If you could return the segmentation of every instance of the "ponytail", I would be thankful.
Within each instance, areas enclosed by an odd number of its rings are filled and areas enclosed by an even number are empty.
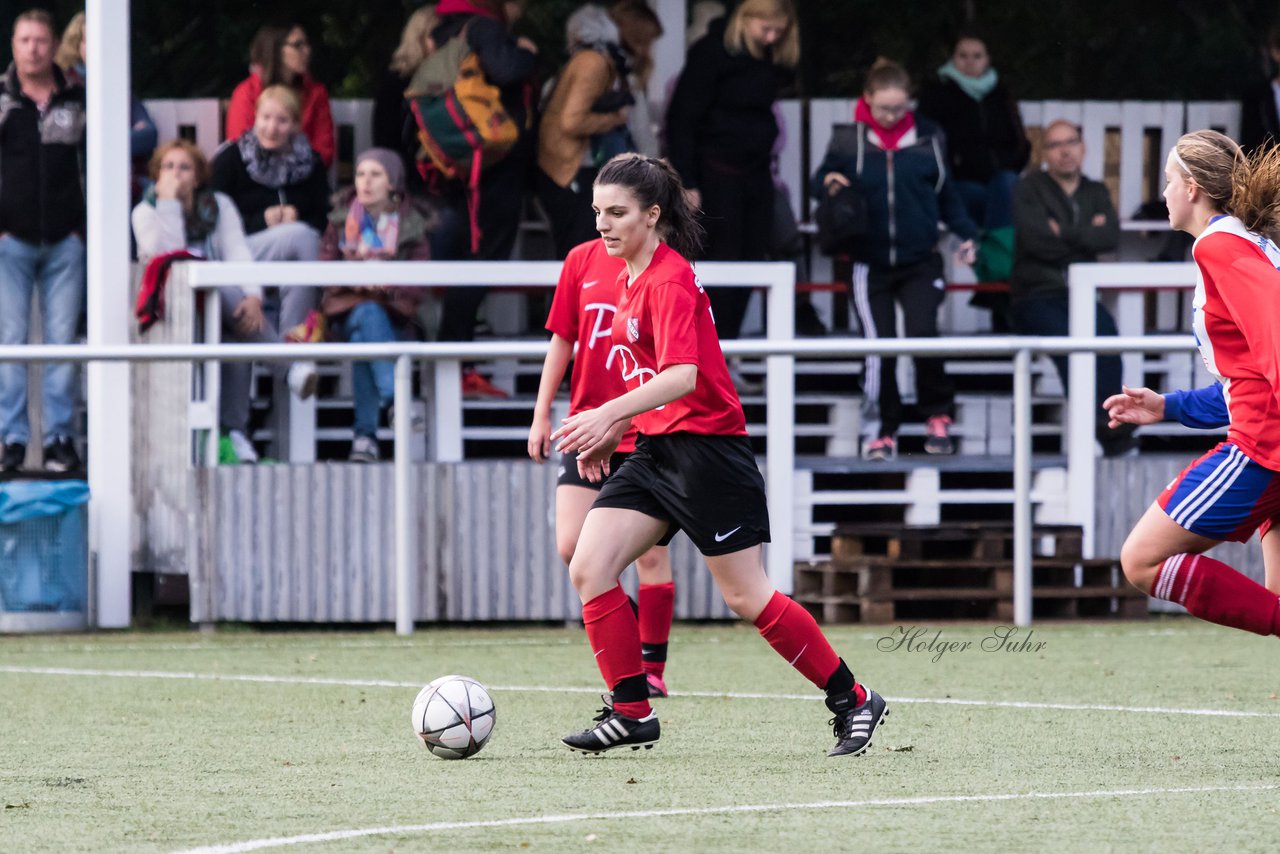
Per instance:
[[[657,228],[659,236],[674,250],[688,260],[696,259],[701,250],[704,230],[698,220],[698,213],[688,202],[684,188],[678,174],[668,161],[633,153],[624,153],[614,157],[601,169],[594,182],[596,186],[620,186],[629,190],[644,209],[657,205],[660,210]]]
[[[1276,241],[1280,238],[1280,147],[1269,145],[1248,157],[1240,157],[1232,173],[1232,192],[1230,212],[1242,221],[1247,229]]]

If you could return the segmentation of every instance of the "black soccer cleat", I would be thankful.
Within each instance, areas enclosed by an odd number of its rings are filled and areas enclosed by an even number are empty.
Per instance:
[[[867,689],[867,699],[859,706],[853,707],[854,695],[853,691],[826,698],[827,707],[836,715],[830,720],[837,742],[827,756],[862,755],[871,745],[874,733],[888,715],[888,709],[885,701],[877,692]]]
[[[660,737],[660,724],[655,712],[639,720],[620,715],[613,710],[612,697],[605,693],[602,697],[605,705],[594,719],[598,723],[590,729],[565,736],[561,741],[572,750],[589,754],[599,754],[612,749],[628,746],[634,750],[651,749]]]

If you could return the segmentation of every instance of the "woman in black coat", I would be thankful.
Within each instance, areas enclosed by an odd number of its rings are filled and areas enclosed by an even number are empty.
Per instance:
[[[702,208],[707,235],[703,259],[730,261],[763,261],[772,241],[774,192],[771,173],[772,150],[779,129],[772,109],[780,89],[799,59],[799,45],[795,12],[790,0],[744,0],[729,18],[712,22],[706,35],[691,46],[684,69],[672,95],[667,114],[666,133],[669,157],[695,205]],[[750,296],[749,288],[714,288],[709,293],[720,338],[737,338]]]
[[[991,64],[984,39],[976,33],[964,32],[958,37],[950,60],[938,69],[938,78],[924,88],[919,98],[918,111],[941,125],[946,137],[952,174],[972,219],[986,230],[1010,226],[1012,222],[1012,190],[1019,174],[1027,166],[1030,148],[1015,100]]]

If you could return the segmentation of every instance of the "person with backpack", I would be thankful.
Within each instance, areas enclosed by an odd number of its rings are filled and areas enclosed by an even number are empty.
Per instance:
[[[934,123],[910,109],[910,77],[900,64],[881,58],[871,67],[854,110],[854,125],[836,125],[828,151],[813,177],[811,194],[835,198],[846,187],[859,189],[865,208],[865,228],[846,248],[853,261],[852,298],[865,338],[896,338],[895,302],[901,308],[906,337],[938,337],[938,310],[945,296],[942,258],[938,250],[938,228],[941,220],[962,240],[957,256],[960,263],[973,264],[977,229],[967,213],[951,178],[944,136]],[[863,459],[884,461],[895,458],[903,407],[895,376],[895,357],[867,356],[864,370]],[[946,374],[943,358],[915,358],[917,407],[926,419],[925,452],[932,454],[952,454],[955,447],[949,431],[954,415],[954,384]]]
[[[417,121],[425,155],[417,160],[428,181],[435,181],[452,207],[464,215],[468,245],[454,249],[457,257],[479,260],[508,260],[513,249],[522,212],[531,145],[531,98],[537,48],[527,37],[516,37],[509,31],[506,5],[499,0],[441,0],[435,8],[440,22],[430,34],[436,48],[420,66],[406,94]],[[442,341],[473,341],[478,311],[486,293],[485,288],[461,287],[445,289],[438,338]],[[505,393],[471,368],[463,374],[464,397],[506,397]],[[475,143],[465,161],[441,159],[443,143],[461,137]],[[420,81],[450,77],[454,82],[443,93],[420,89]],[[441,120],[458,114],[465,107],[473,126],[442,127]],[[507,138],[492,142],[479,136],[493,128],[503,128]],[[497,101],[485,94],[487,87],[497,88]]]
[[[575,11],[565,24],[569,58],[547,100],[540,122],[537,151],[538,170],[535,179],[538,197],[550,223],[557,259],[564,258],[572,248],[596,236],[591,204],[592,183],[599,168],[616,154],[635,149],[628,128],[629,109],[635,102],[628,83],[630,61],[621,47],[619,29],[602,6],[587,4]]]

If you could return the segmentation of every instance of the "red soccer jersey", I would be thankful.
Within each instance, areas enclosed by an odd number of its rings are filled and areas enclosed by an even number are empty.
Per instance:
[[[1221,381],[1230,416],[1229,440],[1256,462],[1273,471],[1280,471],[1280,434],[1275,430],[1280,421],[1280,271],[1280,251],[1269,239],[1248,231],[1234,216],[1216,219],[1197,239],[1192,249],[1198,275],[1193,307],[1193,330],[1207,369]]]
[[[633,423],[641,434],[654,435],[683,432],[707,435],[746,435],[745,417],[722,353],[707,296],[688,262],[665,244],[660,244],[648,267],[628,286],[625,268],[619,276],[619,302],[613,325],[612,367],[621,374],[628,390],[635,389],[671,365],[696,364],[698,374],[694,392],[635,417]]]
[[[625,262],[608,255],[602,239],[595,239],[573,248],[566,257],[554,295],[546,326],[547,330],[577,345],[570,383],[570,415],[597,407],[625,393],[627,389],[619,372],[608,365],[620,272],[625,274]],[[624,435],[617,449],[618,453],[634,450],[636,432],[633,427]]]

